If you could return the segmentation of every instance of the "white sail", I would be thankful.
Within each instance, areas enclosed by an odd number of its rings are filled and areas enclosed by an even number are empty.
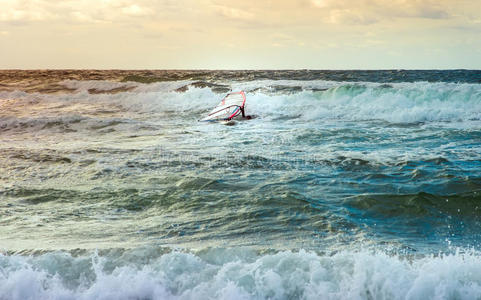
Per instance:
[[[205,117],[200,121],[209,121],[226,120],[231,119],[241,113],[241,108],[244,109],[246,99],[243,91],[239,92],[230,93]]]

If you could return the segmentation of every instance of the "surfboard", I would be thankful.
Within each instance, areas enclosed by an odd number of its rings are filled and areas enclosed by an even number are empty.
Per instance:
[[[201,121],[221,121],[230,120],[240,114],[241,114],[241,108],[244,108],[246,100],[245,93],[242,91],[238,92],[228,93],[222,100],[205,118],[201,119]]]
[[[236,124],[236,121],[232,120],[225,120],[221,121],[218,121],[223,125],[228,126],[232,126]]]

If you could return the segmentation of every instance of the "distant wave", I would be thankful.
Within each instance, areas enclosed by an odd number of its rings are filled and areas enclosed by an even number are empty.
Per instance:
[[[333,87],[329,87],[324,91],[305,91],[287,94],[275,94],[257,93],[248,96],[250,107],[255,111],[261,112],[268,116],[283,116],[310,121],[317,120],[336,119],[346,121],[380,120],[392,123],[406,123],[459,121],[480,120],[481,116],[481,87],[476,85],[438,84],[425,83],[399,84],[388,85],[361,84],[340,84]]]
[[[361,121],[378,120],[396,124],[402,124],[430,122],[461,122],[481,120],[481,85],[445,83],[429,83],[425,82],[386,84],[362,83],[344,83],[320,81],[255,81],[253,82],[232,83],[232,90],[244,89],[247,93],[247,104],[249,112],[269,120],[294,119],[307,122],[331,120],[350,121]],[[6,108],[2,113],[4,120],[8,115],[8,108],[39,101],[66,106],[78,103],[96,105],[98,109],[116,109],[120,107],[124,111],[131,111],[141,113],[152,113],[173,112],[179,116],[197,119],[210,108],[216,104],[222,96],[212,90],[218,87],[197,87],[190,82],[165,82],[135,85],[115,82],[79,81],[68,81],[63,83],[70,89],[77,90],[75,94],[47,95],[36,93],[32,94],[19,91],[7,92],[0,92],[0,105]],[[0,127],[11,126],[6,123],[12,121],[0,121]],[[51,107],[42,107],[46,113]],[[17,101],[13,105],[11,99]]]

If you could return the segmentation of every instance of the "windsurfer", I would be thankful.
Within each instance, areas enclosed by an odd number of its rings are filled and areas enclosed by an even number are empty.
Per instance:
[[[252,119],[252,116],[248,115],[246,117],[245,112],[245,106],[241,107],[240,108],[242,114],[242,118],[250,120],[248,119]]]
[[[244,119],[249,120],[253,118],[254,117],[250,115],[246,115],[245,112],[245,106],[241,107],[239,107],[240,111],[241,111],[242,119]],[[226,119],[226,121],[228,121],[233,120],[235,117],[236,116],[229,118]]]

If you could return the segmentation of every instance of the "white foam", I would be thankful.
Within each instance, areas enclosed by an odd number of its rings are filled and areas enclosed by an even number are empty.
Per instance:
[[[475,252],[423,257],[409,259],[385,254],[381,252],[361,251],[357,252],[345,251],[329,256],[304,251],[296,252],[287,251],[247,258],[237,255],[240,251],[227,249],[220,251],[215,249],[196,254],[175,251],[156,258],[145,257],[142,261],[151,261],[148,265],[93,255],[90,260],[84,258],[64,257],[66,253],[48,254],[39,257],[1,256],[0,263],[2,268],[0,274],[0,298],[5,299],[208,299],[425,299],[478,299],[481,295],[481,256]],[[211,259],[210,251],[214,251],[216,255],[224,256],[222,263]],[[109,272],[108,266],[120,264]],[[55,255],[64,256],[59,262]]]
[[[372,83],[337,83],[321,81],[298,82],[281,80],[282,81],[256,81],[233,84],[233,90],[248,89],[255,90],[256,87],[279,85],[286,86],[300,85],[304,88],[330,88],[322,92],[309,91],[268,93],[261,91],[247,92],[247,107],[250,113],[267,118],[289,117],[308,122],[323,120],[362,121],[367,120],[379,120],[396,123],[439,122],[459,122],[481,120],[481,86],[470,84],[432,83],[406,83],[392,84],[388,87]],[[31,94],[20,92],[0,92],[0,99],[19,99],[67,103],[102,103],[106,106],[121,106],[134,112],[151,113],[171,111],[201,115],[204,111],[208,110],[218,102],[222,95],[214,93],[208,88],[199,88],[191,87],[185,92],[175,92],[177,88],[184,86],[190,81],[162,82],[150,84],[125,83],[102,81],[65,81],[66,86],[77,89],[78,93],[55,95]],[[87,90],[91,88],[107,90],[123,86],[136,86],[134,90],[113,94],[90,95]]]
[[[464,129],[478,128],[481,121],[481,85],[444,83],[406,83],[392,84],[388,87],[372,83],[339,83],[320,81],[282,81],[256,81],[232,84],[235,91],[248,88],[253,91],[247,93],[246,112],[261,117],[264,123],[284,121],[307,124],[333,122],[365,122],[378,121],[398,124],[423,123],[446,127],[452,126]],[[105,118],[148,119],[152,121],[174,119],[178,122],[200,120],[224,95],[215,93],[209,88],[198,88],[190,86],[186,92],[175,91],[179,87],[185,86],[190,81],[163,82],[148,84],[111,82],[105,81],[65,81],[65,85],[78,90],[74,94],[51,94],[27,93],[18,91],[8,92],[0,92],[0,104],[2,108],[0,127],[4,129],[26,128],[31,125],[33,131],[43,128],[43,124],[53,121],[62,126],[78,126],[74,124],[78,119]],[[268,92],[254,89],[266,85],[300,86],[304,88],[330,88],[325,91]],[[133,90],[112,94],[90,94],[87,89],[107,90],[124,86],[135,86]],[[101,114],[107,111],[113,114]]]
[[[458,85],[452,84],[406,83],[404,84],[396,84],[391,88],[384,88],[379,85],[370,84],[354,85],[341,85],[323,92],[315,92],[307,91],[291,94],[284,94],[270,95],[262,93],[248,94],[248,105],[257,112],[268,116],[275,116],[284,115],[292,117],[298,116],[301,120],[308,121],[335,119],[347,121],[381,120],[393,123],[440,122],[459,122],[471,120],[481,120],[481,86],[465,84]]]

